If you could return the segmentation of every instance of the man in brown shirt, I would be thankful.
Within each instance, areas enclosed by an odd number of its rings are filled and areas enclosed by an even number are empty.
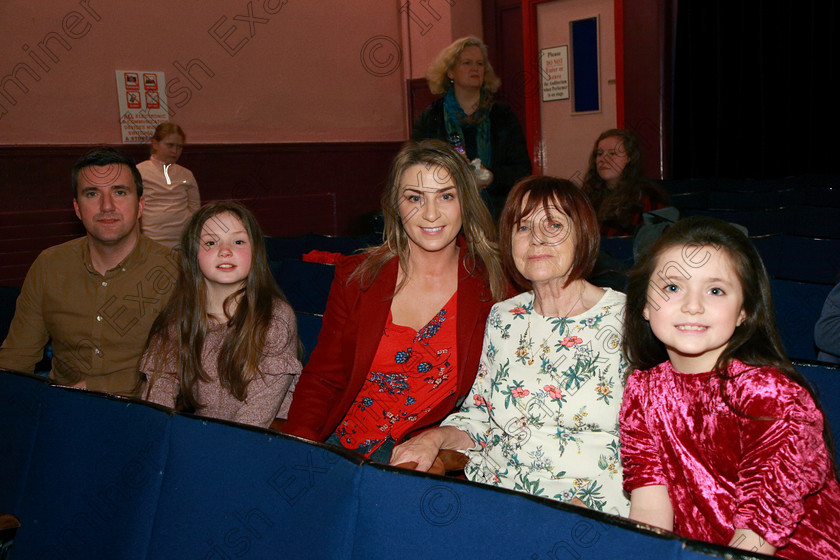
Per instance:
[[[0,368],[31,372],[42,358],[45,345],[51,341],[53,354],[50,378],[56,383],[134,397],[139,387],[138,365],[150,327],[169,297],[177,275],[175,256],[170,250],[140,234],[139,219],[143,212],[142,180],[132,160],[114,149],[102,148],[90,151],[75,163],[72,172],[73,206],[87,233],[84,237],[47,249],[40,254],[27,273],[8,334],[0,349]]]

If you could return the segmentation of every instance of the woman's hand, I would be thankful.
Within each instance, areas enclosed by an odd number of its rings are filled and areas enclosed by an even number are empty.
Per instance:
[[[430,469],[441,448],[442,441],[441,434],[437,433],[442,428],[434,428],[422,433],[399,445],[394,448],[389,463],[391,465],[397,465],[412,462],[417,463],[415,470],[426,472]]]
[[[411,462],[417,463],[416,471],[428,472],[441,449],[468,449],[474,446],[472,439],[465,431],[449,426],[444,426],[430,429],[397,446],[393,449],[389,464],[394,465]]]
[[[476,174],[476,182],[479,188],[483,190],[493,182],[494,177],[493,172],[481,165]],[[478,178],[480,177],[484,177],[484,179]]]

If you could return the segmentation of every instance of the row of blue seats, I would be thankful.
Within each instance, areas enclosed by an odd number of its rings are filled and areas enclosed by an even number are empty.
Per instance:
[[[176,413],[154,405],[84,391],[55,387],[29,375],[0,374],[0,430],[3,434],[0,458],[0,513],[12,513],[21,520],[11,557],[19,559],[74,559],[115,558],[126,560],[198,558],[221,560],[236,558],[287,558],[318,559],[453,558],[463,556],[482,558],[560,558],[691,559],[730,557],[727,549],[645,530],[624,519],[538,497],[461,480],[401,470],[372,463],[347,452],[260,429]],[[797,366],[822,396],[828,422],[836,435],[840,426],[839,401],[827,397],[840,393],[840,371],[805,365]],[[511,538],[498,538],[500,519]]]
[[[840,281],[840,239],[829,239],[780,234],[754,236],[751,238],[761,256],[769,275],[774,278],[796,281],[833,285]],[[633,262],[633,237],[615,237],[602,239],[601,248],[628,268]]]
[[[747,228],[751,236],[775,234],[783,234],[821,238],[828,238],[835,239],[840,238],[840,207],[816,206],[795,206],[781,208],[757,209],[715,209],[706,207],[698,208],[684,208],[680,210],[682,216],[705,215],[711,216],[725,221],[739,224]]]
[[[840,208],[840,186],[836,187],[812,187],[796,189],[786,189],[766,191],[704,191],[671,193],[671,200],[673,205],[679,208],[704,208],[742,210],[771,209],[780,207],[813,206]]]
[[[832,174],[804,174],[790,177],[767,179],[747,179],[720,177],[708,178],[676,179],[668,179],[659,181],[663,188],[673,194],[704,192],[739,192],[770,193],[776,191],[792,191],[807,197],[811,191],[818,193],[822,189],[831,189],[840,187],[840,175]]]

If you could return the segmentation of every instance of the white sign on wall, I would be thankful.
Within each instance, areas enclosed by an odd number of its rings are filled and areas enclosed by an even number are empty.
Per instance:
[[[148,143],[157,125],[168,120],[167,105],[165,86],[165,76],[163,72],[145,71],[121,71],[117,70],[116,76],[122,143]]]
[[[540,49],[540,61],[542,81],[542,101],[545,102],[570,98],[568,64],[568,45]]]

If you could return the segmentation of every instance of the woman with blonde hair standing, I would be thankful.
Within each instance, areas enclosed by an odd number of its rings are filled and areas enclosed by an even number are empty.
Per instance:
[[[494,100],[501,83],[488,60],[486,45],[477,37],[469,36],[457,40],[441,52],[426,72],[426,76],[431,92],[442,97],[433,102],[420,116],[414,125],[412,139],[416,141],[427,138],[434,138],[451,142],[473,164],[478,185],[493,214],[497,215],[504,203],[506,195],[517,180],[531,174],[531,164],[524,135],[518,120],[508,105]]]

